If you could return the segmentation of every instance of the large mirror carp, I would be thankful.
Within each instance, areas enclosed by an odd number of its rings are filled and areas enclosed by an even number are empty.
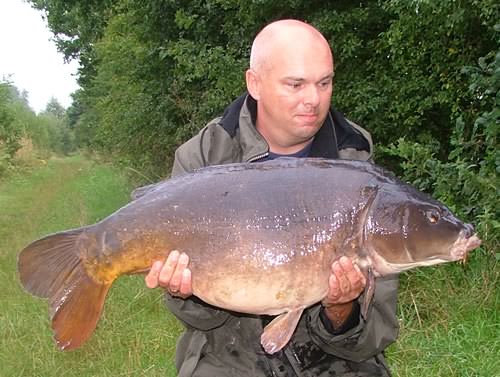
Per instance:
[[[208,167],[137,190],[134,200],[96,224],[47,236],[28,245],[19,255],[18,266],[21,283],[33,295],[49,299],[51,321],[57,344],[63,350],[74,349],[86,341],[95,329],[108,291],[114,280],[122,275],[147,271],[155,260],[163,259],[174,249],[189,255],[194,295],[211,305],[237,312],[278,316],[264,330],[260,341],[267,353],[275,353],[288,342],[304,308],[321,301],[327,294],[330,268],[333,261],[343,255],[350,257],[368,277],[362,310],[366,315],[376,277],[394,274],[412,268],[465,259],[469,251],[479,246],[480,242],[471,225],[462,223],[442,204],[398,179],[386,170],[367,162],[308,158],[304,159],[282,159],[261,163],[241,163]]]

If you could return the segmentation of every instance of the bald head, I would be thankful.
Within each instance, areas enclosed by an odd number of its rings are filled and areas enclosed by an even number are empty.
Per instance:
[[[319,31],[304,22],[293,20],[281,20],[268,25],[257,35],[252,46],[250,66],[245,75],[248,92],[257,102],[256,129],[268,143],[270,151],[280,154],[290,154],[298,152],[308,144],[323,124],[329,111],[333,85],[333,57],[328,43]]]
[[[291,19],[275,21],[263,28],[256,37],[252,45],[250,60],[250,68],[257,72],[263,73],[264,70],[272,69],[279,59],[276,58],[293,51],[293,55],[300,54],[315,54],[319,53],[326,54],[331,56],[331,50],[327,41],[319,31],[310,25],[301,21]]]

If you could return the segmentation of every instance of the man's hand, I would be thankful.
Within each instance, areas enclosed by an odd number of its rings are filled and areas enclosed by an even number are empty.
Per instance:
[[[180,254],[178,251],[174,250],[169,255],[166,261],[158,261],[154,262],[148,274],[145,278],[146,285],[150,288],[155,288],[159,286],[164,288],[173,296],[184,298],[186,298],[192,295],[191,271],[187,267],[189,262],[189,258],[185,253]]]
[[[353,301],[358,298],[363,291],[367,280],[357,265],[353,265],[349,258],[344,256],[332,264],[331,272],[329,280],[329,291],[326,297],[323,299],[322,304],[325,308],[325,313],[332,323],[335,328],[339,328],[349,316],[352,310]]]
[[[329,291],[327,297],[322,301],[323,306],[328,307],[337,304],[342,304],[350,302],[359,297],[367,283],[365,277],[357,265],[353,265],[350,259],[344,256],[332,264],[331,272],[329,280]]]

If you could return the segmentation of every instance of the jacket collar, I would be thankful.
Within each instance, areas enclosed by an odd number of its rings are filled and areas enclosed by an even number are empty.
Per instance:
[[[249,92],[245,92],[245,93],[232,102],[225,110],[222,116],[220,123],[221,125],[232,138],[236,135],[236,131],[239,126],[240,114],[242,108],[246,101],[250,113],[252,118],[252,122],[255,128],[255,124],[257,109],[256,100],[247,93]]]
[[[338,158],[339,154],[338,150],[344,148],[353,148],[370,152],[370,147],[369,143],[361,133],[351,126],[342,113],[338,112],[332,107],[325,121],[314,138],[309,157]],[[254,142],[262,142],[263,139],[257,131],[255,127],[255,122],[257,114],[257,101],[246,92],[228,106],[225,110],[221,119],[220,124],[231,137],[235,138],[238,128],[245,125],[239,123],[247,123],[250,133],[255,136]],[[265,150],[257,148],[262,153],[268,151],[268,146]],[[247,118],[250,113],[250,119]]]

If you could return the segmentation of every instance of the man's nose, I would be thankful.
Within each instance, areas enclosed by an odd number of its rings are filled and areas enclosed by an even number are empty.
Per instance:
[[[311,107],[315,107],[319,105],[319,103],[320,97],[318,88],[314,85],[310,85],[305,88],[304,99],[304,104]]]

